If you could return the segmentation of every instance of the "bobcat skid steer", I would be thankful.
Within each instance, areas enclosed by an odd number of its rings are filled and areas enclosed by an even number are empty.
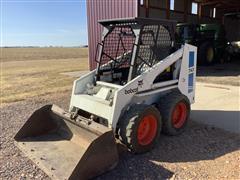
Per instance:
[[[98,22],[104,27],[101,43],[97,45],[96,60],[98,65],[96,69],[74,81],[69,111],[65,111],[55,105],[47,105],[35,111],[15,136],[16,145],[34,162],[53,179],[89,179],[101,174],[115,167],[118,162],[118,150],[116,140],[124,145],[133,153],[142,153],[150,150],[158,140],[160,132],[172,135],[177,135],[183,131],[189,119],[190,104],[194,102],[197,48],[191,45],[185,44],[179,49],[174,48],[174,38],[175,22],[155,19],[130,18],[126,19],[103,20]]]

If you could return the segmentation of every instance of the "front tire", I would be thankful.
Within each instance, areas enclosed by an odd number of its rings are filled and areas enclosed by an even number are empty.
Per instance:
[[[121,141],[126,145],[131,152],[136,153],[143,153],[149,151],[153,148],[157,141],[160,133],[162,124],[161,121],[161,117],[159,112],[158,109],[153,106],[143,105],[133,105],[135,106],[131,106],[129,110],[125,112],[124,116],[121,119],[119,125],[119,133]]]
[[[214,63],[215,53],[214,47],[212,43],[208,42],[204,42],[204,43],[200,45],[198,53],[198,64],[201,65],[212,65]]]

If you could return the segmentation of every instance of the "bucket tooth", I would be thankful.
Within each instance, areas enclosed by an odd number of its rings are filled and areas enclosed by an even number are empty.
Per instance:
[[[118,156],[117,145],[115,141],[113,130],[95,122],[88,124],[81,122],[76,122],[70,119],[70,114],[64,111],[55,105],[47,105],[34,112],[31,116],[19,131],[14,138],[17,146],[35,163],[52,178],[57,179],[89,179],[101,174],[113,168],[118,162]]]

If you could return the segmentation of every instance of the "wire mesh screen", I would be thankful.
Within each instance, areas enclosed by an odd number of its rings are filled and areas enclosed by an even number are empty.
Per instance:
[[[166,57],[170,54],[170,51],[172,46],[172,42],[171,38],[170,33],[167,28],[161,25],[144,25],[140,33],[139,48],[135,65],[137,69],[137,74],[141,74],[142,72],[146,70],[146,68],[150,67]]]
[[[116,26],[105,38],[104,40],[104,44],[101,58],[100,63],[102,65],[107,63],[112,60],[111,66],[114,67],[128,67],[130,64],[132,52],[133,47],[135,39],[135,36],[131,28],[132,27],[127,26],[119,27]]]

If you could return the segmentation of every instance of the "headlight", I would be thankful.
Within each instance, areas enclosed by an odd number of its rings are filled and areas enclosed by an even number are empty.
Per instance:
[[[231,44],[236,47],[240,48],[240,41],[234,41],[236,42],[232,42]]]
[[[238,41],[237,44],[238,47],[240,47],[240,41]]]

